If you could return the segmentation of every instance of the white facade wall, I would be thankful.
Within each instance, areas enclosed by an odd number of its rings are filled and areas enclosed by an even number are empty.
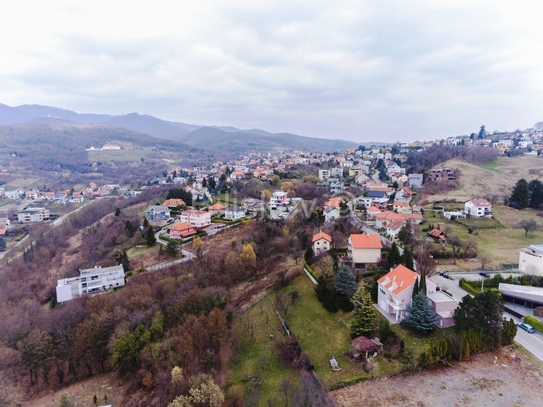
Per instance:
[[[125,285],[124,273],[124,269],[122,265],[104,268],[98,267],[88,269],[80,270],[80,276],[58,280],[56,290],[58,302],[65,302],[83,295],[104,292],[117,288]]]

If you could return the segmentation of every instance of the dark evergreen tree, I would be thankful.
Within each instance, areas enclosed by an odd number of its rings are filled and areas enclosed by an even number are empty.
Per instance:
[[[377,314],[372,302],[371,297],[367,290],[362,285],[361,284],[351,300],[355,309],[355,319],[351,326],[351,337],[357,337],[363,335],[371,335],[377,326]]]
[[[419,286],[419,291],[423,293],[425,295],[427,294],[426,277],[425,273],[426,272],[422,271],[419,278],[420,279]]]
[[[478,139],[483,139],[485,135],[485,127],[486,126],[482,125],[478,134]]]
[[[202,180],[202,186],[203,188],[207,187],[207,179],[204,177]]]
[[[335,288],[339,293],[352,297],[358,288],[358,284],[355,277],[351,270],[349,266],[343,265],[336,276],[335,283]]]
[[[131,270],[131,268],[128,257],[126,252],[127,251],[123,249],[123,250],[117,257],[118,264],[123,266],[124,271],[126,272]]]
[[[339,309],[336,303],[336,292],[333,286],[331,278],[323,277],[319,277],[318,284],[315,288],[317,298],[322,305],[327,311],[336,313]]]
[[[413,239],[410,222],[407,222],[400,230],[398,234],[398,239],[405,245],[411,245],[413,240]]]
[[[395,266],[399,265],[402,261],[402,256],[396,243],[397,242],[393,242],[391,246],[386,255],[387,259],[391,266],[395,267]]]
[[[403,259],[403,264],[408,268],[411,270],[414,270],[414,262],[412,253],[410,249],[408,248],[404,248]]]
[[[500,292],[491,290],[487,290],[472,297],[467,295],[462,299],[459,305],[454,312],[455,329],[458,331],[476,330],[482,333],[483,340],[488,349],[494,350],[499,347],[502,340],[503,322],[503,299]]]
[[[420,292],[419,281],[418,277],[415,281],[415,282],[412,294],[412,299],[414,299],[416,295]]]
[[[305,251],[304,258],[306,263],[310,263],[314,256],[314,252],[312,247],[310,247]]]
[[[126,220],[125,223],[124,229],[127,235],[127,236],[131,237],[133,236],[136,229],[133,225],[130,220]]]
[[[153,228],[149,226],[147,229],[145,236],[147,246],[152,247],[156,243],[156,239]]]
[[[115,215],[116,217],[120,216],[121,212],[120,208],[117,207],[115,211]]]
[[[433,311],[429,301],[424,293],[421,291],[415,295],[411,304],[407,306],[406,314],[405,318],[402,322],[402,324],[422,333],[426,334],[430,333],[435,329],[436,319],[434,311]]]
[[[5,239],[1,236],[0,237],[0,251],[5,251],[7,246],[6,243]]]
[[[528,185],[530,196],[529,206],[532,208],[537,209],[543,204],[543,183],[539,180],[535,179],[530,181]]]
[[[522,209],[528,207],[530,200],[530,191],[528,186],[528,182],[522,178],[518,180],[513,189],[512,194],[508,202],[509,206],[511,206],[518,209]]]
[[[518,326],[517,325],[513,319],[512,318],[508,321],[504,320],[503,325],[503,330],[501,340],[501,345],[504,346],[512,344],[517,333]]]
[[[209,176],[207,183],[210,190],[215,190],[216,186],[216,182],[213,176]]]

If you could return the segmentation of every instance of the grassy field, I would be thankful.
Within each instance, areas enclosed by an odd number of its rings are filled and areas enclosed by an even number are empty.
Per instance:
[[[286,377],[296,378],[298,373],[295,369],[283,366],[274,352],[275,339],[270,339],[270,335],[277,337],[283,334],[278,330],[279,322],[268,299],[264,298],[250,309],[237,320],[235,328],[238,341],[238,352],[229,373],[227,387],[229,392],[237,392],[241,391],[246,395],[244,400],[258,400],[258,406],[267,406],[268,400],[276,394],[278,386],[282,379]],[[258,377],[256,385],[252,386],[248,376]]]
[[[434,225],[440,224],[441,230],[448,228],[463,240],[474,239],[477,243],[478,247],[477,251],[479,256],[484,256],[491,260],[487,268],[499,268],[501,263],[517,263],[519,258],[519,249],[532,244],[539,244],[543,242],[543,230],[531,232],[526,235],[523,229],[516,228],[517,223],[525,219],[535,219],[539,224],[543,223],[535,214],[537,212],[528,208],[521,211],[505,206],[493,206],[493,212],[495,220],[466,219],[461,221],[471,226],[475,230],[470,234],[467,227],[450,222],[439,215],[427,211],[424,216],[426,221]],[[472,269],[480,269],[480,262],[464,262],[465,268]],[[477,229],[481,225],[495,225],[493,229]],[[421,237],[426,233],[421,232]]]
[[[455,199],[459,202],[463,202],[473,198],[487,197],[491,195],[497,196],[503,204],[503,198],[510,196],[512,188],[519,178],[524,178],[528,180],[537,179],[543,180],[543,159],[535,156],[520,156],[515,158],[504,157],[500,157],[491,163],[480,166],[457,160],[450,160],[438,166],[459,169],[461,173],[459,187],[452,191],[427,197],[427,201],[439,201],[447,199]]]
[[[22,178],[18,178],[10,182],[9,182],[8,186],[13,188],[28,189],[34,187],[38,187],[41,180],[37,178],[28,178],[24,177]]]

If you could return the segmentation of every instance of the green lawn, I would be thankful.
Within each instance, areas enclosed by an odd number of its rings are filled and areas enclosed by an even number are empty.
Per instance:
[[[285,318],[290,329],[297,339],[303,351],[307,353],[316,372],[326,389],[399,372],[403,367],[399,359],[387,359],[381,354],[375,359],[376,367],[372,372],[365,374],[362,363],[354,363],[342,353],[350,350],[350,334],[349,327],[354,317],[353,313],[331,313],[325,310],[317,300],[313,285],[305,275],[293,281],[284,291],[298,290],[299,298],[295,306],[289,310]],[[278,330],[279,321],[266,297],[247,311],[246,315],[239,318],[236,324],[236,335],[239,340],[238,350],[228,376],[228,391],[239,391],[241,388],[246,395],[245,400],[251,398],[250,387],[246,374],[255,375],[264,360],[258,388],[252,396],[258,398],[260,406],[266,406],[269,399],[277,393],[277,387],[283,377],[294,377],[298,374],[294,369],[282,366],[274,352],[274,340],[269,338],[270,333],[276,336],[281,334]],[[437,329],[432,336],[424,336],[408,331],[397,325],[392,325],[392,329],[404,340],[406,351],[410,351],[415,357],[428,348],[428,343],[435,338],[440,338],[451,332],[451,328],[445,329]],[[342,370],[338,372],[332,372],[329,363],[331,356],[335,357]],[[254,337],[250,336],[248,325],[253,325]]]
[[[501,263],[518,263],[519,249],[533,244],[537,244],[543,242],[543,231],[530,232],[526,235],[524,230],[515,227],[521,219],[535,219],[539,224],[543,223],[539,218],[535,216],[535,211],[530,209],[520,211],[504,206],[493,206],[493,212],[496,220],[463,219],[462,222],[472,222],[473,227],[478,223],[489,225],[502,225],[499,227],[488,229],[476,229],[475,227],[470,235],[467,227],[450,222],[445,218],[427,211],[424,215],[424,219],[429,223],[440,226],[441,230],[448,228],[461,239],[465,241],[472,239],[476,241],[478,246],[478,255],[482,255],[491,259],[491,264],[487,267],[494,267],[499,268]],[[472,265],[473,270],[481,265],[478,262]],[[423,237],[427,234],[421,230],[419,237]],[[429,227],[426,223],[422,228]]]
[[[18,178],[8,183],[9,186],[14,188],[27,189],[38,186],[40,179],[38,178],[30,178],[24,177],[22,178]]]
[[[479,165],[482,168],[489,170],[495,170],[498,168],[503,166],[503,163],[502,163],[497,160],[496,160],[491,161],[491,162]]]
[[[258,406],[268,406],[267,401],[277,393],[277,388],[282,379],[286,377],[296,378],[298,374],[295,369],[283,366],[274,352],[275,340],[270,338],[270,334],[278,337],[282,333],[278,331],[279,321],[268,299],[264,298],[236,320],[235,328],[238,345],[235,359],[230,369],[227,382],[228,392],[234,392],[242,389],[246,400],[258,400]],[[251,384],[247,376],[256,376],[259,370],[261,370],[260,376],[254,390],[251,391]],[[254,335],[250,334],[251,328]]]
[[[351,341],[349,327],[354,318],[353,312],[347,314],[340,312],[334,314],[326,311],[318,301],[314,292],[313,285],[307,277],[303,276],[294,281],[286,290],[297,289],[300,295],[299,301],[295,308],[288,312],[286,319],[297,338],[303,350],[308,353],[310,360],[323,384],[328,390],[341,382],[354,382],[395,373],[401,370],[402,364],[396,359],[386,359],[382,354],[376,358],[377,369],[369,373],[364,372],[360,363],[354,363],[341,352],[348,352]],[[398,325],[392,325],[393,329],[405,341],[405,349],[410,351],[416,356],[427,348],[427,343],[433,339],[447,334],[450,330],[437,329],[434,335],[428,337],[407,331]],[[333,354],[342,370],[338,372],[332,372],[328,362]]]

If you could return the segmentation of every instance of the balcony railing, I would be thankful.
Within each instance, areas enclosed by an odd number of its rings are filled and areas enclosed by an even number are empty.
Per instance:
[[[396,301],[393,301],[389,299],[387,299],[387,303],[391,306],[396,310],[404,310],[406,309],[406,305],[404,303],[400,303]]]

